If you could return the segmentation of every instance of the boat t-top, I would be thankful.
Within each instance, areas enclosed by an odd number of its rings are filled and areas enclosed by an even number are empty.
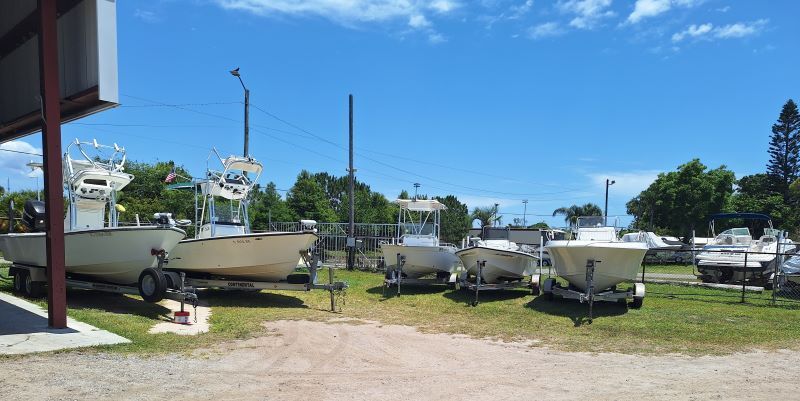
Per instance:
[[[480,271],[481,281],[488,284],[513,281],[519,281],[532,274],[538,258],[531,254],[521,251],[517,244],[509,240],[510,228],[490,227],[483,227],[481,238],[468,238],[469,245],[457,251],[456,255],[460,258],[468,274],[472,276],[478,276]]]
[[[616,292],[616,286],[623,282],[635,280],[644,257],[649,248],[642,235],[642,241],[625,242],[619,239],[617,219],[612,225],[607,224],[608,218],[601,216],[590,216],[577,218],[577,231],[575,239],[549,241],[545,246],[551,258],[556,275],[566,280],[569,284],[568,288],[561,288],[552,277],[544,281],[543,292],[551,298],[553,294],[568,298],[578,299],[582,302],[598,300],[623,301],[629,298],[633,298],[633,306],[638,307],[642,305],[645,289],[643,283],[635,283],[634,287],[624,292]]]
[[[242,279],[264,281],[284,281],[296,269],[302,252],[310,248],[318,238],[314,231],[313,222],[305,225],[308,229],[300,232],[251,232],[248,214],[248,203],[250,195],[263,170],[262,164],[251,157],[231,156],[223,159],[217,155],[222,165],[222,171],[208,170],[205,178],[171,185],[172,189],[193,189],[195,193],[195,237],[181,241],[169,256],[168,269],[186,272],[190,277]]]
[[[757,213],[721,213],[710,216],[709,231],[714,238],[695,257],[698,272],[702,281],[717,283],[727,283],[745,280],[752,281],[759,281],[769,286],[772,281],[771,276],[775,271],[777,256],[783,253],[792,253],[796,248],[792,241],[784,236],[780,230],[774,228],[771,219],[768,215]],[[750,222],[751,227],[743,226],[727,229],[715,236],[716,221],[735,219],[746,222]],[[756,240],[752,237],[750,228],[755,228],[760,221],[764,233]]]
[[[185,235],[184,231],[175,227],[168,215],[156,214],[160,220],[158,225],[142,225],[120,226],[116,194],[133,180],[134,176],[124,172],[126,157],[125,149],[115,144],[110,146],[76,140],[68,146],[63,159],[64,188],[67,194],[68,204],[65,221],[65,268],[68,278],[87,279],[122,285],[138,285],[141,292],[143,287],[152,289],[152,283],[165,281],[160,270],[149,269],[158,265],[157,256],[172,250]],[[46,267],[44,202],[29,199],[24,205],[23,221],[30,232],[0,235],[0,246],[4,258],[17,265],[35,267]],[[25,277],[19,278],[39,283],[44,282],[44,278],[31,276],[42,269],[19,270]],[[142,293],[147,301],[160,297],[156,294]]]
[[[436,200],[398,199],[394,202],[399,205],[397,237],[389,243],[381,243],[381,248],[387,268],[387,278],[397,270],[398,257],[401,264],[402,278],[414,279],[433,274],[440,280],[449,280],[461,263],[455,254],[456,246],[440,242],[440,215],[442,210],[446,210],[446,206]]]

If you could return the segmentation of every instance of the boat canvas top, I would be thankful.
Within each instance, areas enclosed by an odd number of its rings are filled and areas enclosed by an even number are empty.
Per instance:
[[[402,199],[397,199],[394,203],[400,206],[398,217],[398,227],[397,236],[392,243],[402,244],[409,246],[439,246],[440,242],[439,238],[440,232],[440,212],[447,209],[445,205],[436,200]]]
[[[446,210],[448,208],[443,204],[436,200],[429,200],[407,199],[398,199],[393,202],[398,205],[403,209],[412,211],[425,212],[429,212],[442,210]]]
[[[258,180],[263,170],[262,164],[254,159],[249,157],[233,156],[223,159],[219,158],[223,165],[223,171],[208,170],[206,175],[208,179],[197,182],[199,184],[203,195],[218,196],[230,200],[241,200],[246,198],[249,194]]]

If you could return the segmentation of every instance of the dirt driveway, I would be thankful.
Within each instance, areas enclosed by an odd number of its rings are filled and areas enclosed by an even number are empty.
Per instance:
[[[796,399],[800,397],[795,380],[800,374],[800,352],[759,352],[718,357],[642,356],[560,352],[537,347],[533,344],[501,343],[442,334],[423,334],[410,327],[381,325],[354,321],[331,323],[300,321],[280,321],[266,324],[269,336],[230,343],[186,357],[174,355],[144,358],[105,354],[72,352],[60,355],[35,356],[0,362],[3,400],[66,399],[134,399],[138,400],[189,399],[361,400],[370,399],[439,400],[472,399],[512,400],[535,399],[656,399],[673,400]]]

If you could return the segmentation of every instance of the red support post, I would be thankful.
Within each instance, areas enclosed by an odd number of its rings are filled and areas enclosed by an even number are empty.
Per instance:
[[[39,52],[40,85],[42,104],[43,125],[42,134],[43,156],[43,168],[45,175],[44,185],[46,224],[47,279],[48,285],[48,323],[51,328],[66,328],[65,248],[63,214],[63,187],[61,145],[61,130],[59,68],[57,26],[57,0],[38,0],[40,26],[38,38]]]

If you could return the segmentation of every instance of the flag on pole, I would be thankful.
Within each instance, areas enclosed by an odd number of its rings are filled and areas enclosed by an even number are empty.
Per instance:
[[[173,167],[169,174],[166,177],[164,181],[165,183],[169,183],[173,181],[177,176],[176,172],[175,167]]]

